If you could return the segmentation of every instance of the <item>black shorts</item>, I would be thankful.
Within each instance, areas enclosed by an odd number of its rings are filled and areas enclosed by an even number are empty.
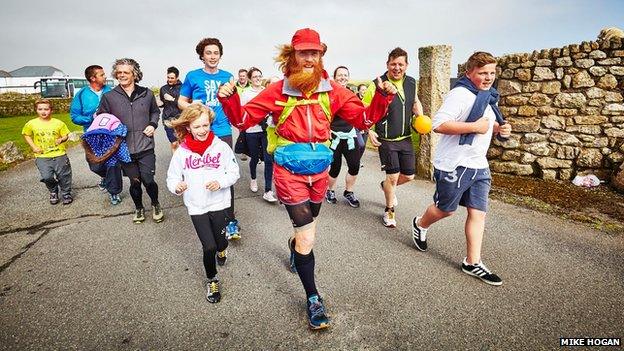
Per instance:
[[[386,174],[393,174],[400,173],[406,175],[415,175],[415,153],[410,136],[404,139],[399,141],[392,141],[380,140],[381,144],[378,149],[381,165],[381,170],[386,172]]]
[[[169,127],[166,124],[165,126],[165,121],[163,121],[163,126],[166,133],[167,138],[170,143],[177,142],[177,138],[174,129]]]

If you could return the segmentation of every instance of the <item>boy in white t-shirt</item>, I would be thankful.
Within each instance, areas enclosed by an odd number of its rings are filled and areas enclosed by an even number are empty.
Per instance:
[[[424,214],[413,219],[412,239],[418,250],[426,252],[427,246],[426,235],[429,227],[436,222],[453,214],[459,205],[467,207],[467,216],[465,228],[467,256],[462,263],[462,271],[478,278],[491,285],[502,285],[502,279],[488,270],[481,260],[481,250],[491,179],[486,155],[493,133],[507,139],[511,133],[511,125],[505,124],[496,104],[498,100],[498,93],[493,87],[496,71],[496,60],[491,54],[484,52],[475,52],[466,62],[466,73],[448,94],[433,120],[433,128],[435,132],[442,134],[434,156],[434,176],[436,183],[436,191],[434,195],[434,203],[427,208]]]

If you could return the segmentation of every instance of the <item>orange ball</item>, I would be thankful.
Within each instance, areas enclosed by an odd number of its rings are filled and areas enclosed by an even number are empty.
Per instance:
[[[430,118],[430,117],[423,115],[419,115],[413,119],[412,126],[414,130],[421,134],[427,134],[431,132],[432,128],[432,122]]]

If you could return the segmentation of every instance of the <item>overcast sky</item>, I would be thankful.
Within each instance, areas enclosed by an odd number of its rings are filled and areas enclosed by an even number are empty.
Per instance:
[[[520,0],[441,0],[433,1],[407,0],[373,1],[363,0],[311,1],[167,0],[116,0],[100,1],[76,0],[2,0],[0,4],[0,70],[11,71],[26,65],[52,65],[73,76],[82,76],[85,67],[91,64],[103,65],[108,75],[115,58],[132,57],[140,63],[144,76],[141,85],[156,86],[164,85],[167,66],[175,65],[181,70],[181,80],[187,71],[203,66],[195,53],[196,43],[203,37],[219,37],[225,48],[220,67],[235,74],[242,67],[257,66],[268,76],[279,73],[273,61],[277,45],[289,42],[295,30],[306,27],[317,29],[329,49],[324,58],[326,69],[331,72],[336,65],[347,65],[354,79],[369,79],[384,72],[387,53],[396,46],[404,48],[410,55],[409,75],[418,76],[418,47],[445,44],[453,46],[452,71],[474,51],[483,50],[497,55],[525,52],[595,40],[601,28],[616,26],[624,29],[624,0]]]

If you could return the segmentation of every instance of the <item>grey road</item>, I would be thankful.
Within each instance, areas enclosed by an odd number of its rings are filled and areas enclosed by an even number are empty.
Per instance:
[[[168,193],[163,183],[170,154],[162,129],[157,133],[158,178],[166,220],[158,225],[149,219],[139,226],[131,223],[133,205],[125,187],[123,204],[113,207],[96,185],[97,177],[89,172],[80,147],[69,152],[74,174],[75,202],[68,206],[50,206],[32,160],[0,175],[0,350],[80,349],[141,350],[153,349],[206,350],[364,349],[371,350],[460,350],[559,349],[559,337],[624,337],[624,238],[493,200],[487,223],[483,256],[485,263],[505,280],[501,287],[491,287],[461,272],[459,265],[466,249],[463,234],[464,210],[430,229],[428,253],[415,250],[410,240],[410,220],[430,203],[434,188],[431,182],[418,180],[399,188],[396,229],[385,229],[381,223],[382,194],[377,185],[382,178],[375,152],[367,151],[356,189],[363,207],[354,210],[344,202],[322,205],[316,249],[317,282],[333,322],[331,329],[317,333],[307,330],[303,290],[297,276],[288,271],[286,240],[292,230],[283,207],[269,204],[248,189],[249,173],[247,161],[240,162],[243,176],[236,186],[236,210],[242,226],[242,240],[231,244],[227,264],[220,271],[223,302],[213,305],[206,302],[200,245],[181,199]]]

